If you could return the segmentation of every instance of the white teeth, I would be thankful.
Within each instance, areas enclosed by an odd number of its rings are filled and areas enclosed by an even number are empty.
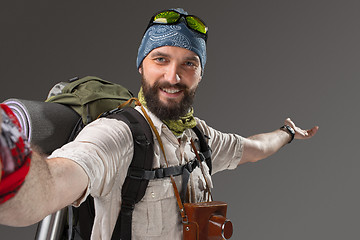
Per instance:
[[[167,89],[163,88],[162,90],[167,93],[170,93],[171,94],[179,92],[181,90],[173,89]]]

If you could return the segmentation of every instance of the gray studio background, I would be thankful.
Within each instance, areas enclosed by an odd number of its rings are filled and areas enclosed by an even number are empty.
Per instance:
[[[290,0],[151,1],[49,1],[42,0],[24,1],[14,0],[0,2],[0,80],[0,101],[13,97],[32,100],[45,100],[49,89],[56,83],[77,76],[93,75],[122,84],[136,93],[140,83],[135,64],[137,49],[145,27],[152,13],[170,7],[182,7],[204,19],[209,26],[208,60],[196,99],[195,114],[217,129],[226,132],[234,132],[247,136],[266,131],[271,131],[281,126],[288,115],[301,127],[307,128],[317,125],[321,127],[317,136],[308,141],[295,141],[270,158],[256,163],[242,165],[238,169],[214,175],[214,195],[216,200],[226,201],[229,205],[228,214],[234,225],[233,239],[257,240],[350,239],[359,239],[360,166],[359,157],[359,123],[360,27],[360,1]],[[33,225],[25,228],[14,228],[0,225],[0,239],[33,239],[37,228]]]

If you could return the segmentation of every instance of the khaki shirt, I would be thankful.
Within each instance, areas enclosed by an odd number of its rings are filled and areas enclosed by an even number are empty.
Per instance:
[[[111,235],[117,219],[121,204],[121,191],[133,154],[133,142],[130,130],[124,122],[113,119],[101,118],[89,124],[78,136],[76,140],[55,151],[49,158],[62,157],[71,159],[79,164],[85,171],[89,178],[89,184],[83,197],[73,204],[79,206],[90,193],[94,198],[95,210],[96,215],[91,240],[104,240],[111,239]],[[139,240],[182,239],[182,228],[179,210],[172,185],[169,178],[150,181],[143,199],[136,205],[133,213],[132,232],[132,239]],[[213,174],[222,170],[236,168],[241,159],[243,146],[241,137],[234,134],[225,134],[208,127],[204,121],[196,118],[197,123],[204,134],[210,137],[209,144],[212,150]],[[180,165],[196,157],[190,145],[190,138],[196,139],[196,135],[190,128],[182,134],[180,143],[164,123],[148,111],[148,113],[161,137],[164,147],[169,166]],[[206,184],[200,169],[196,168],[191,175],[189,182],[189,194],[191,202],[207,201]],[[166,167],[165,161],[157,140],[154,134],[154,168]],[[203,164],[208,182],[212,189],[212,182],[206,164]],[[174,178],[179,189],[181,189],[181,175]]]

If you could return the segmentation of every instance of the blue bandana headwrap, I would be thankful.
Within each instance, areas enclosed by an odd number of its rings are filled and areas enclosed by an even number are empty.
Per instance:
[[[146,31],[144,35],[141,43],[138,50],[138,54],[136,63],[138,68],[139,68],[143,60],[153,49],[164,46],[174,46],[184,48],[190,50],[194,52],[199,56],[201,63],[202,70],[203,72],[206,61],[206,43],[204,37],[200,34],[188,28],[184,22],[181,22],[175,25],[165,25],[157,24],[153,25]],[[175,9],[178,11],[187,14],[184,10],[180,9]]]

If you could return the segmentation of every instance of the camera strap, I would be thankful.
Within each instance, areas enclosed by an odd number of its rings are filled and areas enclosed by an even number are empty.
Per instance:
[[[140,104],[141,109],[144,114],[145,117],[148,121],[150,126],[154,132],[155,135],[158,141],[162,152],[164,157],[165,162],[167,167],[169,167],[169,165],[166,156],[163,144],[159,134],[154,125],[154,124],[151,119],[146,112],[143,106],[141,105]],[[174,189],[175,194],[177,201],[178,207],[179,205],[180,213],[182,218],[182,222],[188,222],[188,220],[184,207],[182,203],[181,198],[179,193],[174,179],[172,175],[171,174],[170,178],[172,185]]]

